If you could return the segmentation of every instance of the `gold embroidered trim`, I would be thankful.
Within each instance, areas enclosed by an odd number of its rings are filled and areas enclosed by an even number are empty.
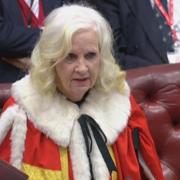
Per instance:
[[[60,152],[61,164],[62,172],[62,176],[64,180],[69,180],[69,172],[68,168],[69,170],[68,165],[68,155],[67,148],[60,148]]]
[[[113,151],[111,146],[108,146],[108,149],[112,159],[113,159],[114,164],[116,165],[116,163]],[[117,180],[117,172],[115,171],[113,171],[111,175],[111,180]]]
[[[28,180],[63,180],[62,176],[62,172],[59,170],[60,171],[55,170],[51,170],[45,169],[38,167],[23,163],[22,168],[23,171],[29,176]]]

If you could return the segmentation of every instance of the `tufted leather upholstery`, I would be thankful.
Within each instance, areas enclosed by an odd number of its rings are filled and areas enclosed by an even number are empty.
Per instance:
[[[165,180],[180,180],[180,64],[169,64],[167,65],[160,65],[143,68],[133,69],[127,71],[127,79],[130,86],[133,94],[140,105],[144,111],[147,117],[149,126],[157,149],[158,154],[160,158],[163,169]],[[0,84],[0,108],[9,95],[10,84]]]
[[[127,71],[127,79],[132,91],[132,93],[136,98],[137,101],[140,105],[144,111],[148,120],[149,127],[155,143],[158,154],[160,158],[165,178],[165,180],[180,180],[180,64],[171,64],[167,65],[161,65],[135,69]]]

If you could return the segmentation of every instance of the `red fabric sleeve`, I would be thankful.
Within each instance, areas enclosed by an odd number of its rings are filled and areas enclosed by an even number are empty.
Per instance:
[[[148,128],[146,119],[143,112],[137,104],[133,97],[131,97],[131,115],[129,119],[127,128],[119,135],[118,139],[114,145],[113,146],[118,172],[118,180],[122,180],[127,178],[132,179],[140,180],[142,179],[139,165],[134,148],[134,146],[132,136],[132,132],[134,128],[138,128],[139,129],[140,139],[140,150],[144,160],[154,176],[156,180],[163,180],[162,170],[161,168],[159,159],[156,152],[154,143],[151,136]]]
[[[133,97],[131,97],[132,111],[132,115],[129,123],[131,127],[136,127],[139,129],[140,135],[140,150],[142,154],[143,158],[147,165],[150,169],[156,180],[163,180],[164,178],[163,176],[159,158],[157,154],[155,146],[152,138],[148,127],[146,118],[143,112],[138,105]]]
[[[3,106],[2,111],[3,112],[9,107],[13,105],[14,105],[15,101],[13,97],[10,97],[5,103]]]
[[[59,170],[61,169],[60,160],[60,153],[59,148],[52,140],[42,133],[37,129],[34,126],[30,121],[28,121],[27,126],[26,138],[25,145],[25,150],[23,156],[23,162],[36,166],[41,167],[47,169],[55,170]],[[0,159],[2,159],[8,162],[10,161],[11,147],[11,138],[10,140],[11,129],[3,141],[0,145]],[[3,112],[9,107],[13,106],[15,104],[15,100],[11,97],[5,104],[3,108]]]
[[[10,131],[9,131],[3,142],[0,144],[0,159],[2,159],[8,162],[10,161]],[[12,104],[13,106],[15,102],[13,98],[11,96],[6,102],[3,107],[2,112],[3,113],[7,108],[12,106]]]

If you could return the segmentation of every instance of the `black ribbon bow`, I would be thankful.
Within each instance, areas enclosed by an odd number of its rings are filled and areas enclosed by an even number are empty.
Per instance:
[[[91,135],[90,130],[91,129],[93,135],[99,149],[105,162],[111,176],[112,171],[116,171],[116,168],[114,163],[111,157],[106,145],[107,141],[107,139],[104,133],[101,129],[100,127],[93,118],[87,115],[84,114],[79,117],[78,121],[81,127],[82,132],[84,137],[87,153],[88,158],[89,162],[91,177],[91,179],[94,179],[94,177],[92,169],[92,165],[91,161],[90,154],[92,150],[92,139]]]

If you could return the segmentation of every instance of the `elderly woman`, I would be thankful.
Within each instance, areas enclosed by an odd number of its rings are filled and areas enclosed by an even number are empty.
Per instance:
[[[29,179],[76,180],[141,180],[144,175],[150,179],[159,180],[163,180],[162,172],[159,161],[144,115],[130,94],[130,90],[125,80],[125,74],[118,67],[112,54],[112,35],[110,27],[103,17],[94,9],[80,5],[67,5],[60,8],[56,9],[47,17],[44,29],[40,39],[35,48],[32,55],[32,67],[29,75],[13,84],[12,87],[12,96],[6,103],[3,110],[0,121],[0,157],[23,171],[29,175]]]

